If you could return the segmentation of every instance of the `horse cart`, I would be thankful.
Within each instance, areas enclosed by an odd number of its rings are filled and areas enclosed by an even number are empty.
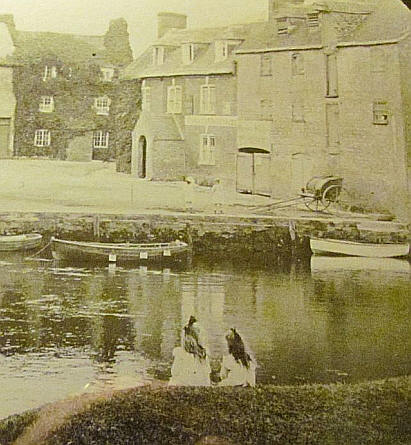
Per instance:
[[[336,176],[318,176],[310,179],[302,190],[299,196],[285,200],[279,201],[263,206],[259,206],[258,210],[265,210],[269,211],[299,205],[302,201],[308,209],[312,211],[319,212],[327,210],[331,205],[339,207],[341,205],[340,198],[342,190],[343,178]]]
[[[317,177],[314,177],[307,182],[306,187],[302,189],[300,196],[303,200],[307,208],[313,211],[322,211],[327,209],[332,204],[338,204],[342,188],[343,178],[335,176],[321,176]]]

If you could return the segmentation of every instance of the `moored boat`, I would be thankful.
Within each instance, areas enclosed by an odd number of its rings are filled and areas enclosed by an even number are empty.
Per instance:
[[[191,250],[190,246],[186,243],[179,240],[166,243],[112,243],[90,242],[75,241],[63,240],[51,237],[53,258],[58,259],[95,260],[95,261],[116,262],[142,262],[146,261],[180,257],[187,255]]]
[[[378,258],[385,258],[400,257],[408,255],[409,251],[409,243],[365,243],[345,240],[329,239],[325,239],[310,237],[310,246],[313,253],[317,255],[337,255],[354,256]]]
[[[24,251],[31,250],[37,248],[41,244],[42,240],[42,234],[30,233],[32,234],[10,235],[4,235],[0,236],[0,251]]]

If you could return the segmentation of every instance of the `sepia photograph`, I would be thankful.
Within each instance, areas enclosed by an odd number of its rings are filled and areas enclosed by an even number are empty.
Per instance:
[[[411,445],[411,33],[410,0],[231,0],[0,0],[0,445]]]

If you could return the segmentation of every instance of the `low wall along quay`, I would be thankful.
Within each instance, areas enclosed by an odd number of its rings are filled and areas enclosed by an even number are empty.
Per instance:
[[[366,242],[395,242],[406,241],[409,236],[408,228],[403,224],[397,223],[371,222],[363,220],[328,218],[319,217],[290,219],[286,217],[260,216],[244,216],[189,214],[147,214],[133,215],[37,213],[9,213],[0,215],[0,234],[17,234],[34,232],[41,233],[44,237],[44,243],[48,242],[51,236],[68,240],[114,242],[167,242],[179,239],[192,244],[194,254],[216,254],[220,257],[267,259],[287,256],[306,257],[310,255],[309,236],[317,236],[329,238],[359,240]]]

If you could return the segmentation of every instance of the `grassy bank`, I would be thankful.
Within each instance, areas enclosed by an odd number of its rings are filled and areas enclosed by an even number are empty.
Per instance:
[[[80,414],[73,416],[61,427],[48,437],[47,444],[165,444],[194,444],[201,436],[211,435],[223,437],[237,444],[381,444],[403,445],[411,443],[410,401],[411,397],[411,376],[383,381],[349,385],[315,385],[296,387],[269,386],[253,388],[182,388],[169,390],[144,388],[117,393],[112,399],[96,403]],[[1,433],[0,426],[0,443],[7,443]]]
[[[25,429],[36,421],[38,417],[38,410],[26,412],[20,415],[12,416],[0,421],[0,445],[11,445],[22,433]]]

